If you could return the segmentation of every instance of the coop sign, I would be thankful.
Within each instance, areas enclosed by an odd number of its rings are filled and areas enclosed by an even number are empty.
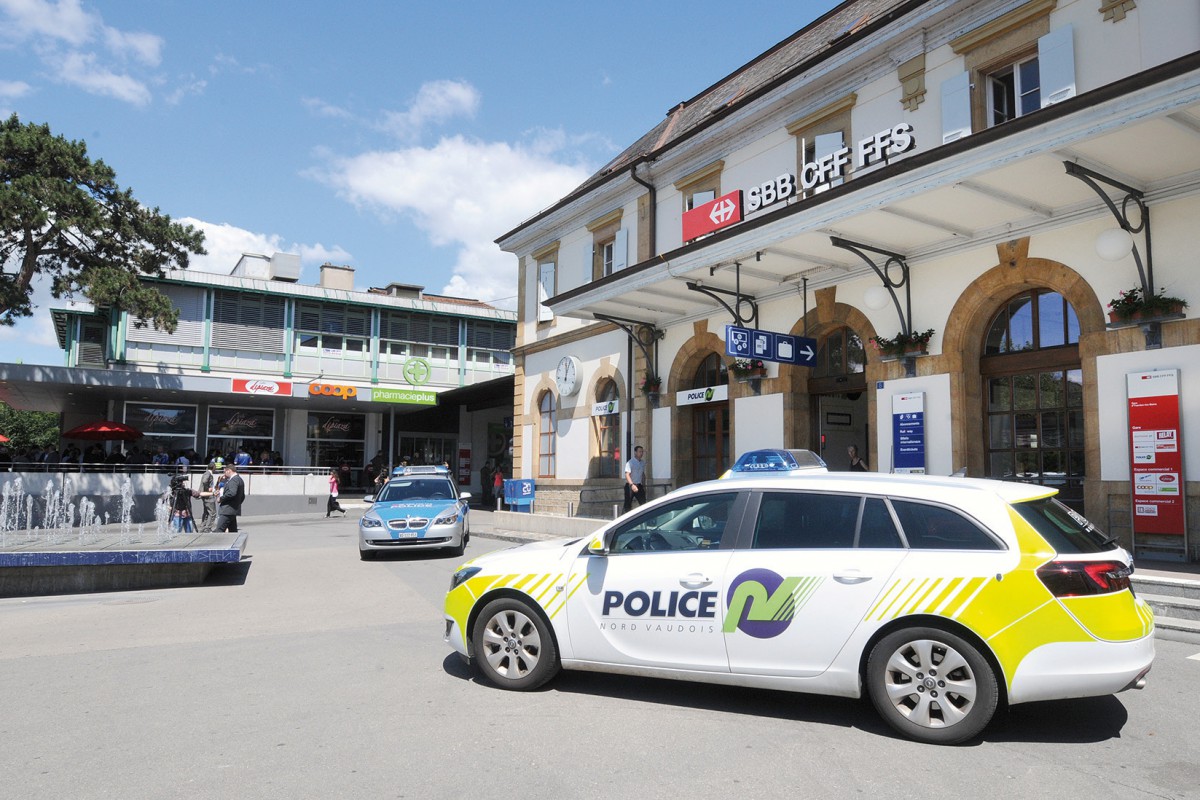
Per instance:
[[[915,145],[912,124],[901,123],[859,140],[853,148],[846,146],[803,164],[798,176],[786,173],[747,190],[744,209],[747,214],[788,199],[800,192],[806,192],[844,177],[853,159],[854,169],[862,169],[911,150]]]

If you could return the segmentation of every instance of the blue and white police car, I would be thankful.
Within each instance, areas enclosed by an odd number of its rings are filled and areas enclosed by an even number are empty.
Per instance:
[[[372,506],[359,521],[359,540],[360,558],[370,560],[379,552],[411,550],[448,549],[454,555],[462,555],[469,539],[468,502],[471,493],[458,491],[446,467],[424,466],[395,468],[391,477],[374,497],[364,498]]]

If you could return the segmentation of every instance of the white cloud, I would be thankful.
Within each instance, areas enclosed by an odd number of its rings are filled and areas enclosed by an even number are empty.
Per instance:
[[[416,138],[428,125],[442,123],[458,117],[472,118],[478,109],[481,99],[479,92],[470,84],[462,81],[438,80],[423,84],[406,112],[386,112],[382,127],[387,131],[403,139]]]
[[[68,299],[54,300],[49,292],[50,280],[35,276],[32,286],[33,316],[18,319],[14,326],[0,326],[0,359],[9,363],[62,364],[64,356],[58,345],[50,307],[67,307]]]
[[[0,80],[0,97],[9,98],[18,98],[23,96],[28,93],[31,88],[29,84],[22,81],[14,81]]]
[[[78,87],[90,93],[110,97],[141,106],[151,102],[151,93],[143,83],[127,75],[118,74],[100,66],[94,54],[72,53],[67,55],[59,66],[58,77],[67,83]]]
[[[486,300],[508,298],[516,293],[516,259],[500,250],[493,240],[536,212],[548,206],[580,184],[591,172],[581,162],[565,163],[562,152],[553,147],[554,136],[541,136],[530,144],[486,143],[459,136],[444,138],[434,147],[415,147],[343,157],[327,156],[329,165],[312,176],[336,188],[340,196],[356,204],[409,216],[434,244],[459,248],[452,276],[443,292]]]
[[[318,98],[308,97],[304,97],[301,102],[309,111],[317,116],[338,119],[353,120],[353,115],[350,111],[328,103]]]
[[[353,260],[353,256],[339,245],[327,246],[320,243],[286,243],[280,235],[257,233],[225,223],[213,223],[187,217],[176,220],[182,224],[190,225],[204,232],[207,255],[190,257],[188,269],[229,275],[243,254],[248,253],[270,256],[276,253],[295,253],[301,256],[302,271],[309,266],[315,267],[327,262],[345,264]]]
[[[164,39],[148,32],[125,31],[106,25],[99,14],[83,9],[80,0],[0,0],[0,41],[7,41],[26,47],[40,58],[44,66],[64,82],[90,93],[110,97],[136,105],[146,105],[152,99],[146,81],[123,71],[110,62],[117,61],[123,66],[129,61],[152,68],[161,64]]]

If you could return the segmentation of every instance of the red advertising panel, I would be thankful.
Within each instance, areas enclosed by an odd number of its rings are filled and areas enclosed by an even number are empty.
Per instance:
[[[234,379],[232,381],[232,392],[263,395],[273,395],[290,396],[292,392],[292,383],[267,379]]]
[[[741,221],[743,217],[742,194],[741,190],[736,190],[684,213],[682,219],[683,241],[686,242]]]
[[[1186,529],[1185,500],[1177,370],[1160,370],[1127,374],[1127,385],[1134,534],[1166,534],[1183,535]]]

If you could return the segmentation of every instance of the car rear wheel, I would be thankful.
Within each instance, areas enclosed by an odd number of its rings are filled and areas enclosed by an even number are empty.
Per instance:
[[[886,722],[903,735],[922,742],[941,744],[955,744],[971,739],[983,731],[995,712],[999,696],[995,673],[986,659],[974,646],[959,636],[934,628],[915,627],[896,631],[881,639],[872,650],[867,665],[867,685],[872,702]]]
[[[560,667],[555,643],[548,626],[541,616],[524,601],[514,598],[501,598],[486,604],[473,628],[472,641],[475,659],[481,672],[488,680],[501,688],[512,690],[531,690],[543,685],[557,673]]]

